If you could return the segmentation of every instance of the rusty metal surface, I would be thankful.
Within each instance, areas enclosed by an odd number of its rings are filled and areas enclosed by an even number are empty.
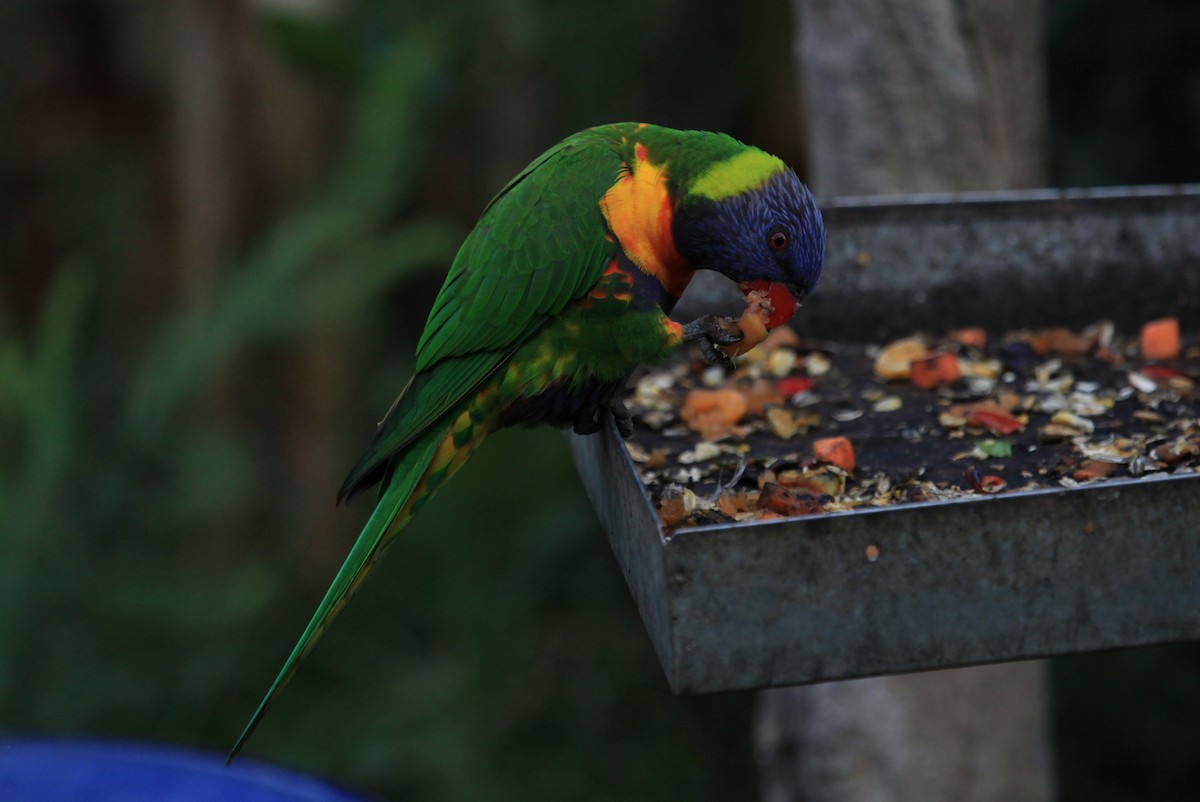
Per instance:
[[[881,508],[776,521],[686,529],[664,539],[653,507],[612,425],[596,437],[567,436],[579,471],[620,563],[674,693],[695,693],[755,688],[967,665],[1200,638],[1200,474],[1111,481],[1096,485]],[[829,205],[830,251],[825,284],[797,319],[809,335],[858,340],[919,328],[981,323],[997,327],[1064,323],[1073,326],[1107,316],[1127,326],[1172,313],[1193,329],[1200,317],[1200,191],[1192,187],[1073,193],[1021,193],[888,203],[849,201]],[[702,287],[690,311],[723,302]]]

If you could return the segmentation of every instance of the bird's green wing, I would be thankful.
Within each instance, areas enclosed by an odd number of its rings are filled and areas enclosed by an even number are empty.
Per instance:
[[[390,458],[405,447],[495,371],[528,338],[571,301],[582,296],[595,284],[618,247],[609,237],[598,201],[617,179],[623,161],[607,139],[584,131],[560,143],[529,165],[492,200],[462,246],[433,305],[417,349],[416,374],[382,422],[369,448],[344,482],[338,499],[348,498],[379,480]]]
[[[423,370],[444,358],[487,350],[506,350],[594,285],[618,246],[606,237],[607,231],[599,206],[600,199],[618,178],[622,160],[605,139],[585,131],[558,144],[523,171],[488,205],[471,235],[467,238],[431,310],[417,350],[417,371]]]

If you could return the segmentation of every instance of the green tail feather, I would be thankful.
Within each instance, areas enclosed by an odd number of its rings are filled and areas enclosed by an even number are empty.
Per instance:
[[[255,729],[275,695],[286,685],[304,658],[371,569],[397,527],[393,526],[434,458],[439,445],[447,433],[448,426],[437,426],[428,431],[408,448],[391,474],[377,505],[298,642],[228,756],[226,763],[231,763]],[[427,493],[435,489],[431,487],[422,492]]]

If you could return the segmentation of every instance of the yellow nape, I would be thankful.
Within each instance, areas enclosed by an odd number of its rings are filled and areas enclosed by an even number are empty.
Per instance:
[[[763,186],[771,176],[784,171],[786,167],[780,159],[755,148],[749,148],[731,158],[715,164],[695,181],[690,189],[690,194],[697,195],[713,200],[720,200]]]

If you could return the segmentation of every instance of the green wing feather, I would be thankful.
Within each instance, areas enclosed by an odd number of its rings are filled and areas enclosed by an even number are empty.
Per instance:
[[[498,356],[492,351],[447,358],[435,368],[414,375],[385,417],[368,448],[346,479],[338,495],[339,503],[373,484],[381,478],[390,458],[405,449],[431,425],[467,395],[503,363],[504,354]]]
[[[617,178],[623,162],[608,139],[585,131],[562,142],[534,161],[490,202],[460,250],[433,305],[417,349],[416,375],[385,417],[365,454],[348,476],[338,496],[347,499],[379,479],[389,459],[413,442],[427,427],[474,390],[551,317],[593,286],[618,248],[608,237],[598,201]]]
[[[582,296],[598,279],[617,246],[608,240],[598,201],[617,179],[622,161],[608,140],[586,131],[559,144],[529,166],[492,200],[463,246],[432,309],[417,350],[418,372],[446,357],[495,349],[507,352],[573,299]]]
[[[236,756],[272,701],[386,548],[396,518],[419,485],[454,417],[451,413],[524,342],[552,316],[594,286],[618,247],[607,236],[598,201],[617,178],[622,162],[611,141],[590,131],[568,138],[533,162],[492,200],[460,250],[430,314],[417,351],[417,372],[383,420],[370,447],[343,485],[339,500],[383,479],[378,504],[307,627],[230,754],[229,761]]]

